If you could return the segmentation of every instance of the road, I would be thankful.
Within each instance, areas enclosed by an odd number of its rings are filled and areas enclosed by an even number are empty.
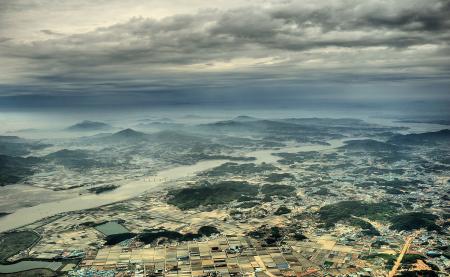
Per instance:
[[[391,271],[389,272],[388,277],[393,277],[395,276],[404,256],[407,252],[411,244],[419,233],[419,231],[417,231],[415,232],[409,236],[408,236],[402,249]]]

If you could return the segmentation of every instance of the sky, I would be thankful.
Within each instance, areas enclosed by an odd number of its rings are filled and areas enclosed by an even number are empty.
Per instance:
[[[390,101],[420,103],[444,111],[450,102],[450,0],[333,0],[329,1],[289,0],[185,0],[0,0],[0,108],[109,106],[158,105],[227,104],[264,102],[297,103],[359,102],[369,105],[378,101]]]

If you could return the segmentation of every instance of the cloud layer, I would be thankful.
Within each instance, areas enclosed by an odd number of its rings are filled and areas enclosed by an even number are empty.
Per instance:
[[[4,66],[0,79],[0,93],[4,95],[46,91],[50,93],[73,92],[81,93],[143,91],[171,89],[263,85],[291,85],[322,82],[337,83],[408,82],[449,83],[450,63],[450,0],[419,0],[317,1],[216,1],[200,4],[205,1],[190,1],[191,6],[182,1],[149,1],[148,6],[140,6],[134,1],[81,1],[16,1],[0,3],[0,22],[4,27],[0,34],[0,61]],[[46,20],[44,14],[47,8],[55,18]],[[22,16],[16,25],[11,21],[18,16]],[[92,17],[96,10],[99,14],[98,19]],[[112,11],[100,12],[110,6]],[[128,3],[128,13],[124,8],[124,3]],[[90,16],[83,21],[82,14]]]

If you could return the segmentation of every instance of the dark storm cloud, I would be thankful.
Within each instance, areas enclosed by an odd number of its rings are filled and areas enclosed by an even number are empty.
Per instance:
[[[326,81],[333,82],[354,82],[440,80],[448,80],[450,71],[448,54],[450,38],[446,31],[450,26],[450,1],[441,0],[419,1],[345,1],[265,1],[263,6],[252,5],[228,9],[209,9],[190,14],[180,14],[157,19],[142,17],[134,17],[127,21],[72,34],[51,29],[40,29],[47,38],[27,41],[11,39],[0,40],[0,59],[4,59],[10,66],[6,72],[4,84],[10,87],[19,83],[25,91],[31,83],[35,88],[59,91],[124,91],[206,87],[227,87],[262,82],[274,84]],[[18,8],[11,4],[3,12]]]
[[[420,2],[416,1],[380,1],[340,1],[339,4],[321,8],[313,7],[305,7],[300,4],[293,7],[289,5],[275,9],[271,14],[276,18],[285,19],[295,23],[301,26],[320,26],[324,31],[339,30],[350,30],[370,28],[385,28],[391,30],[409,30],[433,32],[447,30],[450,26],[450,1],[446,0],[438,1],[424,1]]]
[[[249,56],[267,56],[274,49],[298,51],[331,46],[351,48],[380,46],[393,47],[405,47],[430,43],[437,44],[447,43],[449,38],[440,31],[450,27],[449,4],[445,1],[437,1],[425,8],[421,6],[402,7],[392,11],[388,7],[378,5],[366,7],[362,4],[354,6],[342,4],[335,8],[323,6],[305,9],[291,3],[272,8],[247,7],[225,11],[211,10],[198,13],[194,15],[179,15],[157,20],[146,18],[134,18],[124,23],[98,29],[91,32],[66,36],[62,38],[33,42],[12,54],[38,59],[55,59],[68,62],[87,64],[122,63],[135,60],[149,62],[182,64],[200,62],[213,59],[226,59]],[[43,30],[49,34],[58,34],[54,31]]]
[[[431,32],[448,31],[450,27],[450,1],[443,0],[422,9],[411,10],[407,9],[396,14],[392,15],[382,13],[370,15],[365,18],[363,22],[368,25],[375,27],[381,26],[387,28],[399,28],[407,30],[419,30]]]

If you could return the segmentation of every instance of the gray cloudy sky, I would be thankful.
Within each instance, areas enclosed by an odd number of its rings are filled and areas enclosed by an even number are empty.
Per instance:
[[[376,88],[387,83],[404,87],[446,91],[450,82],[450,0],[337,0],[331,1],[249,0],[245,1],[229,0],[146,0],[0,0],[0,95],[4,97],[17,97],[23,95],[46,95],[111,94],[130,95],[134,93],[158,91],[186,91],[204,89],[259,87],[334,85],[356,84]]]

